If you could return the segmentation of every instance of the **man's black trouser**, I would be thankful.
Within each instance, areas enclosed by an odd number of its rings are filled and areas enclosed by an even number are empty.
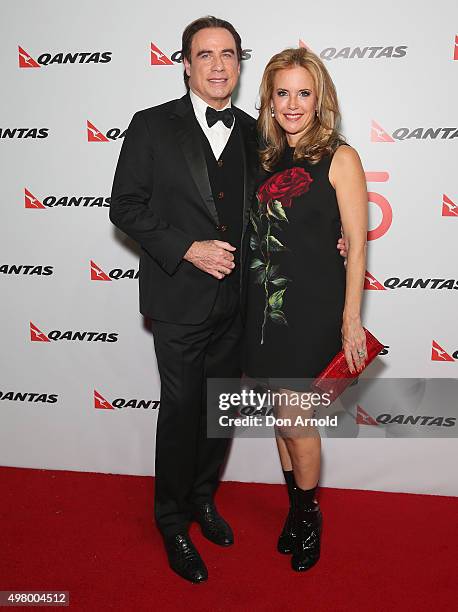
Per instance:
[[[199,325],[179,324],[153,321],[152,325],[156,354],[161,382],[161,399],[156,432],[155,497],[155,517],[159,528],[165,538],[187,530],[193,507],[201,503],[211,501],[218,483],[220,468],[225,458],[229,439],[208,439],[206,417],[206,378],[240,378],[240,343],[242,330],[238,284],[227,278],[220,283],[213,308],[208,318]],[[211,406],[208,410],[218,410],[217,406]]]

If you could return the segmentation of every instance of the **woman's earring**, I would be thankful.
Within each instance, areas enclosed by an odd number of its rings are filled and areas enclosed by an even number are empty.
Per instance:
[[[274,109],[275,108],[271,107],[271,117],[274,117],[275,116]]]

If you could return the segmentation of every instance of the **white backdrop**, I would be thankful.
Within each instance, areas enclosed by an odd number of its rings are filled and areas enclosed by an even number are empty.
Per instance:
[[[68,2],[16,0],[2,3],[0,54],[2,93],[0,100],[1,200],[3,215],[0,261],[3,312],[1,318],[0,461],[1,465],[136,474],[154,474],[154,434],[159,394],[159,383],[152,337],[138,311],[137,248],[109,223],[107,202],[123,133],[135,111],[184,94],[179,50],[183,26],[198,16],[214,13],[233,22],[241,34],[245,53],[236,104],[254,116],[258,85],[266,62],[277,51],[303,42],[324,58],[337,87],[342,110],[344,134],[361,155],[371,194],[368,275],[363,322],[386,344],[381,377],[458,377],[457,270],[458,187],[456,177],[458,70],[458,7],[454,0],[412,4],[406,0],[387,1],[377,6],[358,0],[295,4],[290,10],[281,2],[232,2],[219,11],[208,1],[154,3],[144,0],[127,3],[113,0]],[[456,439],[376,439],[323,439],[323,486],[447,494],[458,495]],[[225,473],[229,480],[281,482],[281,474],[273,440],[235,440]]]

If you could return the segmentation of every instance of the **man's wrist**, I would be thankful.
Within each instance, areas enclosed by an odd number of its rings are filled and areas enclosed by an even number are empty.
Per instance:
[[[189,261],[189,258],[193,249],[193,248],[196,243],[196,241],[194,241],[190,246],[183,256],[183,259]]]

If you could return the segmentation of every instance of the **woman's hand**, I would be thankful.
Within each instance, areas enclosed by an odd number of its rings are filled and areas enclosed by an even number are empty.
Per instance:
[[[342,327],[342,344],[347,363],[351,373],[362,371],[365,361],[367,358],[366,337],[360,319],[359,318],[348,319],[344,319]]]

